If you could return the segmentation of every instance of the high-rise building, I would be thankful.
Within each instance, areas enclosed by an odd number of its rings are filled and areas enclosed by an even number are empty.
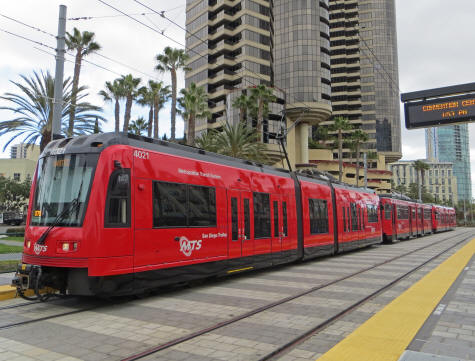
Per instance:
[[[333,116],[342,116],[348,118],[354,126],[363,130],[369,135],[369,140],[365,147],[370,151],[384,152],[388,163],[393,162],[401,158],[401,138],[399,100],[397,44],[396,29],[395,0],[330,0],[331,74]],[[348,152],[346,156],[350,158],[352,153]]]
[[[297,121],[297,125],[287,136],[288,147],[296,151],[291,163],[308,163],[308,136],[309,126],[317,124],[330,125],[332,121],[327,121],[332,114],[349,118],[354,125],[368,133],[370,139],[364,146],[368,151],[383,152],[389,163],[401,158],[397,49],[394,0],[272,0],[187,0],[186,45],[190,59],[187,66],[192,69],[186,73],[186,86],[194,82],[208,91],[212,116],[209,120],[197,120],[196,129],[198,133],[209,128],[219,128],[222,121],[235,122],[239,119],[239,111],[232,107],[233,100],[251,87],[262,84],[274,87],[279,103],[271,105],[269,116],[264,125],[265,143],[276,143],[273,139],[283,128],[279,114],[284,102],[287,116],[286,129]],[[351,160],[351,152],[346,151],[346,160]]]
[[[197,119],[196,130],[198,134],[207,129],[220,127],[225,120],[233,122],[239,119],[239,110],[231,108],[234,99],[249,88],[261,84],[273,86],[273,47],[274,35],[271,3],[267,1],[259,1],[245,0],[241,1],[225,0],[187,0],[186,17],[186,44],[187,52],[190,57],[187,65],[191,70],[186,72],[185,83],[187,88],[193,81],[198,86],[203,86],[207,90],[209,98],[209,107],[212,114],[210,119]],[[267,121],[265,125],[265,134],[277,132],[280,127],[280,117],[269,116],[273,121]],[[278,109],[271,108],[271,114],[282,109],[281,105]],[[264,142],[268,142],[267,136]]]
[[[437,152],[438,160],[444,162],[449,162],[453,163],[453,170],[454,174],[457,179],[458,195],[459,200],[465,200],[470,201],[472,198],[470,160],[468,124],[461,124],[457,125],[439,127],[435,128],[437,135]]]

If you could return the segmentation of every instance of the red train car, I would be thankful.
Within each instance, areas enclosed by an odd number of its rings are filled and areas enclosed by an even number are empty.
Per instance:
[[[323,177],[312,177],[204,152],[197,149],[126,134],[99,134],[53,141],[45,149],[40,158],[32,186],[22,262],[13,282],[21,293],[26,289],[34,289],[39,297],[39,288],[50,286],[65,294],[86,295],[114,295],[138,293],[164,285],[209,276],[222,275],[315,257],[381,242],[381,226],[378,217],[378,196],[371,192],[339,184]]]
[[[400,197],[392,195],[390,196],[383,195],[381,198],[380,204],[382,215],[382,232],[384,241],[388,243],[403,239],[408,239],[417,235],[416,203]]]

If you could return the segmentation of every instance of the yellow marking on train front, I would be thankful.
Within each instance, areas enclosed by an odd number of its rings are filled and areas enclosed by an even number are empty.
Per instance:
[[[465,246],[412,286],[343,340],[318,359],[318,361],[397,361],[417,333],[475,253],[475,238]]]
[[[235,272],[239,272],[253,269],[253,267],[247,267],[245,268],[239,269],[227,271],[228,274],[235,273]]]

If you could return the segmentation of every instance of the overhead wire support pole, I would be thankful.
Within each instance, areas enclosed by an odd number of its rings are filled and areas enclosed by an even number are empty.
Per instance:
[[[64,76],[65,46],[66,15],[67,11],[66,5],[60,5],[59,12],[58,34],[57,38],[56,63],[54,89],[54,103],[53,108],[52,131],[52,140],[62,138],[61,131],[61,125],[63,105],[63,80]]]

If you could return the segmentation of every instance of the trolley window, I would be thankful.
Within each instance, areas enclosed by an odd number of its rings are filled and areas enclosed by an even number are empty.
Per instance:
[[[238,205],[237,198],[233,197],[231,199],[231,209],[232,235],[232,239],[233,241],[238,240],[239,233],[238,230]]]
[[[310,234],[323,234],[329,232],[328,219],[328,209],[326,200],[314,199],[309,199],[309,204],[310,226]]]
[[[385,218],[386,220],[390,220],[391,218],[391,204],[385,204],[384,206],[384,210]]]
[[[378,208],[376,205],[368,204],[367,205],[368,219],[368,223],[377,223],[378,221]]]
[[[153,227],[212,227],[216,226],[216,196],[215,188],[168,182],[153,181]]]
[[[279,216],[278,201],[274,201],[273,204],[274,223],[274,237],[279,237]]]
[[[397,213],[398,219],[409,219],[409,210],[407,206],[397,206]]]
[[[270,201],[270,195],[267,193],[259,193],[255,192],[257,193],[253,193],[254,209],[254,236],[256,239],[261,238],[271,238]]]
[[[343,231],[345,232],[347,231],[346,218],[346,211],[345,207],[342,207],[343,221]]]
[[[118,169],[111,174],[108,187],[108,194],[106,203],[105,222],[105,227],[113,228],[122,227],[130,227],[130,169]]]
[[[358,231],[358,222],[357,207],[355,203],[351,203],[350,205],[351,213],[352,231]]]
[[[288,236],[288,232],[287,217],[287,207],[286,202],[282,202],[282,206],[283,220],[283,236],[286,237]]]

